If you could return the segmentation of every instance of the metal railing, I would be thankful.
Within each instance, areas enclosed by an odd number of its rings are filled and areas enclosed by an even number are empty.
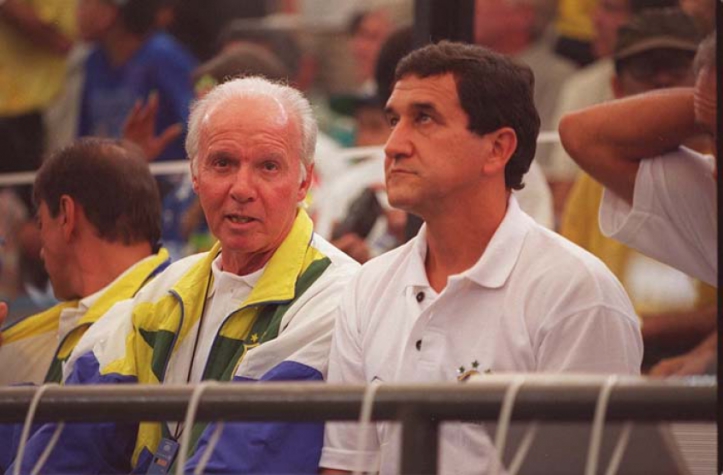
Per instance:
[[[399,421],[402,425],[401,473],[436,473],[439,426],[442,421],[497,421],[504,398],[511,384],[519,379],[495,376],[488,379],[464,384],[392,384],[379,387],[375,396],[371,418],[376,421],[385,420]],[[354,420],[358,418],[366,387],[310,383],[273,383],[255,384],[222,383],[205,389],[195,418],[200,421],[319,421]],[[106,386],[70,386],[47,389],[33,419],[38,422],[109,422],[174,421],[183,420],[194,387],[169,385],[110,385]],[[713,422],[716,418],[716,386],[714,378],[699,378],[684,380],[649,380],[641,378],[620,378],[612,389],[605,415],[606,422],[625,421],[643,422],[662,421]],[[519,389],[511,417],[512,421],[592,422],[601,391],[607,381],[605,377],[529,375]],[[0,389],[0,423],[20,422],[24,420],[36,387],[9,387]]]

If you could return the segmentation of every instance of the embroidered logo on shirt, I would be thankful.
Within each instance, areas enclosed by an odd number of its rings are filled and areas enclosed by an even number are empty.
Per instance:
[[[476,359],[471,364],[471,369],[467,370],[464,366],[460,366],[457,370],[457,380],[460,382],[464,382],[474,375],[478,375],[481,374],[479,370],[479,363]],[[487,369],[482,372],[485,374],[490,374],[492,373],[491,369]]]

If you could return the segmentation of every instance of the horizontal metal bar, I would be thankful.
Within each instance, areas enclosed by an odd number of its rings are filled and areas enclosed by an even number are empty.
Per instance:
[[[239,421],[280,420],[290,421],[353,420],[358,417],[365,387],[309,383],[220,383],[204,392],[198,412],[198,419],[206,421],[221,420]],[[36,421],[123,421],[128,422],[181,420],[184,415],[194,386],[158,385],[128,385],[70,386],[47,389],[37,410]],[[405,384],[384,385],[377,390],[372,416],[374,420],[396,420],[403,409],[413,407],[416,413],[439,420],[496,421],[509,382],[494,381],[469,384]],[[714,421],[716,416],[716,381],[711,378],[694,382],[672,381],[622,380],[613,388],[606,418],[611,421]],[[603,381],[576,383],[535,380],[525,383],[518,394],[512,418],[517,421],[591,421]],[[36,388],[32,387],[0,388],[0,423],[23,421]]]

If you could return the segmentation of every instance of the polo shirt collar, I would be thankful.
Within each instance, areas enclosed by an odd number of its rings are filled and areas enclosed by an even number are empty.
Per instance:
[[[508,201],[508,208],[504,218],[494,234],[482,256],[474,266],[461,274],[481,286],[489,288],[501,288],[508,279],[519,258],[526,235],[530,228],[531,220],[520,208],[516,198],[511,195]]]
[[[411,244],[412,246],[409,264],[406,268],[406,275],[404,279],[406,283],[406,287],[429,287],[430,285],[426,276],[425,261],[428,248],[426,237],[426,222],[422,226]]]
[[[519,258],[526,235],[530,228],[531,218],[521,210],[515,197],[510,195],[507,211],[480,259],[470,268],[460,274],[450,277],[450,281],[461,278],[470,280],[485,288],[499,288],[503,286],[511,274]],[[412,256],[408,269],[406,282],[408,286],[429,286],[424,265],[427,251],[426,230],[426,225],[423,225],[413,243]]]

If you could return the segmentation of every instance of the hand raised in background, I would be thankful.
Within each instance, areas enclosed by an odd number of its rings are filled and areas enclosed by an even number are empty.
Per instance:
[[[143,151],[146,157],[147,161],[151,162],[157,158],[169,144],[179,137],[183,130],[183,125],[179,123],[170,126],[156,136],[155,125],[159,104],[158,93],[151,93],[145,105],[139,99],[136,103],[126,118],[123,128],[123,138],[137,144]]]

